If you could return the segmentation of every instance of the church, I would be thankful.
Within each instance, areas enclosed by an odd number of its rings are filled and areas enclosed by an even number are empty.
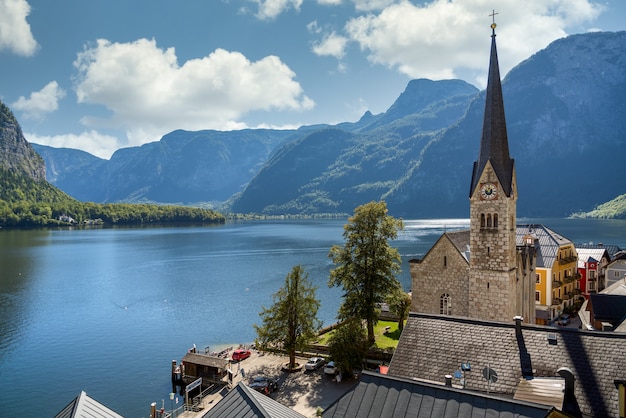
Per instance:
[[[409,261],[412,281],[412,311],[426,313],[461,316],[487,320],[511,320],[515,317],[521,317],[525,323],[535,323],[535,280],[536,256],[533,237],[517,231],[516,220],[517,185],[514,160],[510,157],[496,45],[495,22],[492,26],[491,50],[482,135],[478,157],[474,163],[469,190],[470,212],[470,230],[444,233],[422,259]]]
[[[590,332],[535,324],[545,292],[549,298],[556,289],[549,284],[561,277],[559,272],[545,268],[549,262],[569,267],[573,243],[561,238],[547,248],[541,234],[548,228],[536,225],[516,226],[517,185],[514,159],[510,157],[498,64],[494,23],[491,27],[491,49],[483,128],[478,156],[469,177],[470,229],[444,233],[421,260],[411,260],[410,269],[412,280],[412,308],[388,369],[389,376],[410,381],[437,383],[460,391],[450,395],[457,408],[449,413],[447,409],[436,416],[461,416],[460,408],[465,408],[464,394],[480,393],[508,397],[516,401],[545,405],[574,417],[619,417],[625,379],[626,361],[626,333]],[[516,417],[524,414],[498,405],[495,397],[483,404],[490,410]],[[449,405],[439,399],[427,405]],[[379,394],[368,393],[369,397],[378,399]],[[546,304],[554,308],[554,300]]]

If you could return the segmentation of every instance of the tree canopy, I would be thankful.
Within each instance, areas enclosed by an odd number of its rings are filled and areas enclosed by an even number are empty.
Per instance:
[[[317,315],[320,303],[316,296],[316,289],[308,279],[308,275],[300,265],[293,267],[290,273],[286,276],[284,286],[272,296],[273,304],[270,308],[263,307],[259,315],[263,322],[261,326],[254,325],[257,335],[256,345],[261,349],[276,348],[281,348],[289,354],[289,368],[296,368],[295,354],[297,350],[304,350],[308,344],[316,338],[321,325]]]
[[[401,259],[398,250],[390,246],[389,241],[397,238],[397,232],[403,228],[402,220],[389,216],[385,201],[373,201],[356,208],[354,214],[344,226],[345,243],[343,247],[335,245],[331,248],[329,256],[337,267],[330,272],[329,286],[341,286],[344,292],[339,314],[339,320],[358,319],[366,321],[368,341],[374,343],[374,326],[379,316],[379,304],[386,301],[388,296],[402,287],[395,275],[400,272]]]

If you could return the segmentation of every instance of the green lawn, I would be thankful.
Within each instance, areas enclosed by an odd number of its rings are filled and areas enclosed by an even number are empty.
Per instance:
[[[398,328],[398,323],[393,321],[379,321],[375,326],[374,331],[376,342],[376,346],[381,349],[396,348],[400,335],[400,332]],[[318,344],[323,345],[327,345],[329,339],[332,335],[334,331],[330,331],[320,336]],[[385,334],[385,327],[390,326],[389,331]]]

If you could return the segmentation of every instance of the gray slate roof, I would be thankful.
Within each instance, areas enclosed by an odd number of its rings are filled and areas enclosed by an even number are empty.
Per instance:
[[[536,267],[552,268],[557,257],[559,247],[568,244],[573,244],[570,240],[541,224],[536,224],[522,225],[518,224],[516,227],[516,240],[517,244],[523,243],[523,237],[528,234],[533,235],[536,239],[535,243],[537,251]]]
[[[123,416],[118,414],[87,395],[86,392],[82,391],[79,395],[62,410],[56,414],[54,418],[123,418]]]
[[[306,418],[297,412],[250,388],[241,382],[233,389],[204,415],[201,418],[252,418],[256,417],[271,418]]]
[[[360,380],[353,388],[325,410],[321,416],[331,418],[365,418],[440,417],[534,417],[545,417],[552,407],[526,402],[458,389],[454,388],[374,373],[364,372]]]
[[[525,324],[521,326],[522,338],[517,339],[514,322],[481,321],[457,317],[411,313],[408,319],[389,367],[389,375],[443,382],[445,374],[452,374],[459,369],[461,363],[470,363],[471,371],[465,373],[467,389],[487,391],[488,385],[482,374],[482,369],[488,366],[497,372],[498,380],[490,385],[490,392],[511,395],[515,393],[522,375],[522,366],[530,366],[534,377],[556,377],[558,368],[566,367],[573,371],[575,379],[575,395],[580,409],[586,416],[605,417],[618,417],[618,394],[613,380],[626,378],[626,333],[611,333]]]

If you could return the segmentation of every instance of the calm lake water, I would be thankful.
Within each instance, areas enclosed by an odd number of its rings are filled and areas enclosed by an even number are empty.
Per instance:
[[[126,228],[102,229],[0,230],[0,416],[52,417],[83,390],[95,399],[128,418],[149,417],[150,402],[169,404],[171,360],[180,360],[190,346],[216,348],[253,341],[255,336],[252,324],[257,323],[261,306],[271,304],[271,295],[279,289],[293,266],[302,265],[317,288],[317,296],[321,301],[319,316],[326,326],[333,323],[340,303],[340,290],[326,286],[331,267],[328,251],[333,244],[343,245],[343,220],[237,222],[213,227]],[[423,256],[443,231],[468,227],[468,220],[405,220],[405,229],[393,244],[402,254],[403,271],[399,278],[406,290],[410,290],[409,259]],[[527,220],[542,223],[573,241],[614,244],[626,249],[626,221],[544,220]]]

